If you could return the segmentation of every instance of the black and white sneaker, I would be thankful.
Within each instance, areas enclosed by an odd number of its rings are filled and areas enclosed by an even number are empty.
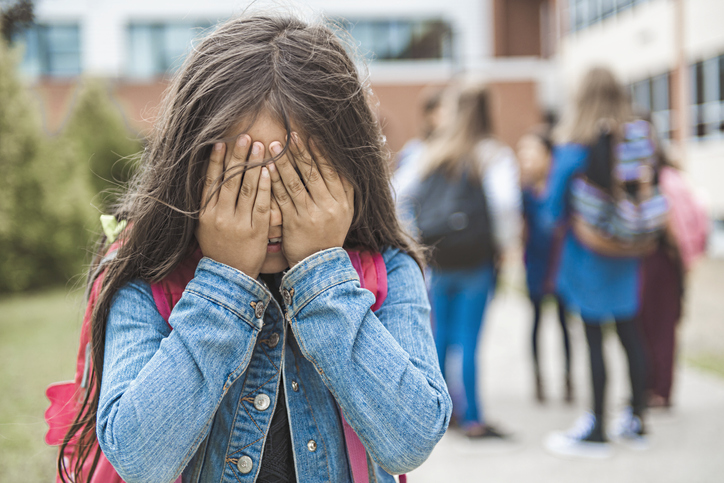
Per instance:
[[[543,444],[547,450],[556,455],[602,459],[609,458],[612,454],[612,450],[610,444],[605,440],[601,426],[593,413],[587,412],[578,419],[572,428],[566,431],[550,433]]]

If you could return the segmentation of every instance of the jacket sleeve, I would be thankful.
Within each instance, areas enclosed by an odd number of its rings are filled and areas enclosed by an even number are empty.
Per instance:
[[[96,429],[100,448],[125,482],[170,482],[178,477],[209,431],[215,411],[229,388],[246,370],[263,320],[249,303],[260,302],[267,308],[271,296],[259,283],[234,269],[204,257],[200,262],[195,275],[172,312],[169,321],[172,331],[157,311],[149,284],[137,281],[127,284],[115,296],[107,322],[104,362]]]
[[[374,314],[370,308],[375,300],[372,293],[360,287],[358,277],[344,249],[337,248],[323,251],[309,257],[289,271],[282,282],[282,289],[290,292],[287,314],[303,355],[313,364],[338,403],[349,424],[354,428],[373,460],[389,473],[405,473],[422,464],[447,429],[452,407],[450,398],[440,370],[430,328],[429,305],[421,271],[412,258],[398,250],[387,250],[384,254],[388,275],[388,295],[382,306]]]

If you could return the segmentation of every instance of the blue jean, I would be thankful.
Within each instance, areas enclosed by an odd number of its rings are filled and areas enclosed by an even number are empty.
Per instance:
[[[495,278],[492,262],[472,269],[452,270],[431,269],[430,274],[430,295],[435,326],[435,342],[441,369],[446,378],[450,377],[445,372],[445,364],[448,348],[454,344],[460,344],[462,351],[462,377],[465,395],[466,405],[463,424],[484,423],[484,417],[482,407],[477,397],[476,354],[479,336],[487,303],[493,291]]]

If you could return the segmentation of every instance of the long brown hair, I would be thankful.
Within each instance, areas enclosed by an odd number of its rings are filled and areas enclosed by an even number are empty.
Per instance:
[[[475,147],[481,140],[493,137],[493,130],[489,90],[485,85],[477,83],[466,85],[460,88],[452,88],[447,94],[443,101],[454,114],[451,119],[434,134],[421,161],[421,174],[423,178],[427,175],[440,168],[454,175],[459,175],[466,170],[473,176],[479,179],[482,175],[482,168],[481,164],[474,154]]]
[[[136,278],[152,283],[164,278],[198,246],[194,234],[202,201],[203,181],[212,145],[242,119],[252,119],[265,109],[290,131],[292,123],[303,139],[312,139],[336,170],[353,184],[355,217],[344,245],[380,251],[386,246],[397,247],[411,254],[421,266],[423,260],[419,247],[402,231],[397,218],[389,184],[388,160],[380,127],[370,107],[368,86],[360,80],[355,65],[337,36],[325,26],[307,24],[294,18],[278,16],[246,16],[226,21],[196,46],[166,91],[154,131],[142,156],[141,167],[128,190],[112,212],[118,220],[127,220],[132,227],[122,232],[123,242],[116,258],[108,263],[102,289],[93,311],[91,322],[92,366],[89,391],[77,418],[65,437],[58,460],[59,473],[64,480],[72,480],[85,461],[97,460],[101,450],[94,451],[96,414],[102,377],[106,323],[113,296],[123,285]],[[80,436],[77,452],[67,468],[64,457],[68,444],[75,434]],[[102,256],[106,240],[102,237],[97,246],[92,272]]]
[[[582,80],[573,104],[569,108],[555,134],[556,142],[590,144],[596,140],[600,133],[600,126],[599,122],[603,119],[610,121],[615,127],[633,119],[632,109],[629,95],[618,81],[610,69],[603,67],[595,67],[588,71]]]

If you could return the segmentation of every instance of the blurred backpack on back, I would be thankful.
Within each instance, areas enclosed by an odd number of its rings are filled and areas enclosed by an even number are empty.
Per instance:
[[[710,229],[709,215],[704,205],[697,197],[685,178],[682,172],[672,167],[664,166],[660,173],[660,188],[670,205],[669,222],[669,229],[675,241],[678,252],[685,270],[691,269],[695,261],[705,253]]]
[[[603,124],[599,138],[590,148],[589,161],[585,171],[573,180],[571,190],[572,228],[577,238],[592,250],[604,255],[616,257],[635,257],[645,255],[655,248],[658,238],[666,226],[669,207],[658,186],[658,174],[660,159],[652,125],[643,119],[623,124],[618,134],[614,127]]]
[[[421,243],[432,247],[431,262],[434,267],[446,269],[470,268],[492,260],[495,255],[490,217],[481,181],[465,173],[461,176],[455,177],[446,173],[443,169],[438,169],[421,181],[411,197]]]

